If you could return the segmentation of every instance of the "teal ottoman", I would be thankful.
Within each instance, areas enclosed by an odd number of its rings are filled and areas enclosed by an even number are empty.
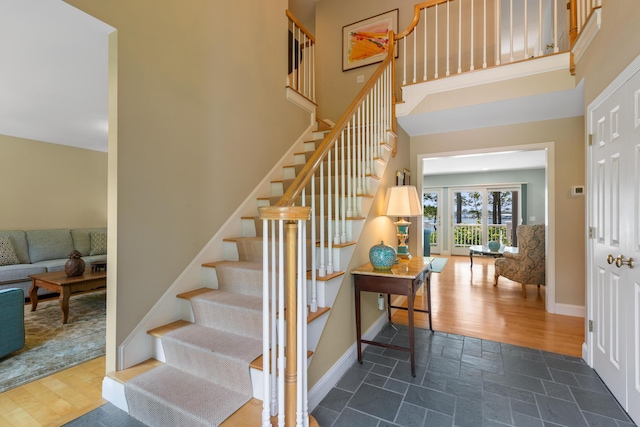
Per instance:
[[[24,316],[24,307],[25,303],[23,289],[12,288],[8,289],[0,290],[0,358],[4,357],[9,354],[24,347],[25,341]]]

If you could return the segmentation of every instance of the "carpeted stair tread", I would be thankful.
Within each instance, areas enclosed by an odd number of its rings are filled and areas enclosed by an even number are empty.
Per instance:
[[[217,290],[196,296],[191,301],[196,323],[205,326],[219,329],[223,331],[256,339],[262,339],[262,298],[257,296],[243,294],[221,290]]]
[[[262,264],[253,262],[243,261],[220,261],[215,264],[216,274],[218,281],[218,288],[221,290],[245,294],[260,297],[262,296]]]
[[[251,399],[251,390],[245,394],[214,384],[202,377],[207,375],[196,376],[169,365],[164,365],[130,380],[125,389],[130,415],[146,424],[153,426],[217,426],[236,411],[240,407]]]
[[[215,352],[226,358],[237,359],[249,363],[262,353],[262,341],[204,326],[197,324],[193,324],[173,331],[163,336],[163,344],[169,346],[174,343],[187,347],[191,350],[198,350],[211,353]],[[167,354],[167,362],[172,364],[172,362]]]

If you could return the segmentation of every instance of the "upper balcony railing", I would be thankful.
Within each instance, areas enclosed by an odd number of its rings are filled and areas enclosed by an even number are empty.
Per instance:
[[[287,11],[286,13],[289,20],[288,71],[287,86],[314,103],[316,98],[315,87],[315,38],[295,17],[291,12]]]
[[[567,11],[564,1],[558,0],[429,0],[414,6],[414,17],[410,26],[395,37],[402,49],[403,85],[422,82],[442,77],[538,57],[569,50]]]
[[[570,4],[570,8],[572,12],[571,21],[571,34],[575,33],[577,38],[582,32],[586,24],[596,10],[602,8],[602,0],[571,0]],[[572,36],[572,47],[575,41]]]

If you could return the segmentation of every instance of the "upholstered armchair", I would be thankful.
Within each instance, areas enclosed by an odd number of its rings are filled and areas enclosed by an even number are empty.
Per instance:
[[[518,245],[518,253],[504,253],[504,258],[498,258],[495,262],[495,281],[494,286],[497,286],[499,276],[521,283],[523,297],[526,298],[526,290],[525,285],[536,285],[539,287],[545,284],[545,225],[519,225],[516,230]]]

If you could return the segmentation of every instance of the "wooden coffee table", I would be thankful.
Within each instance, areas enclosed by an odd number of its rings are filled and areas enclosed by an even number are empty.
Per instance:
[[[46,289],[60,294],[60,305],[62,312],[62,323],[66,324],[68,319],[69,303],[70,295],[76,292],[85,291],[106,287],[106,271],[99,271],[95,272],[87,268],[82,276],[68,277],[64,271],[38,274],[28,276],[32,279],[32,285],[30,289],[31,309],[32,312],[36,310],[38,302],[37,288]]]

